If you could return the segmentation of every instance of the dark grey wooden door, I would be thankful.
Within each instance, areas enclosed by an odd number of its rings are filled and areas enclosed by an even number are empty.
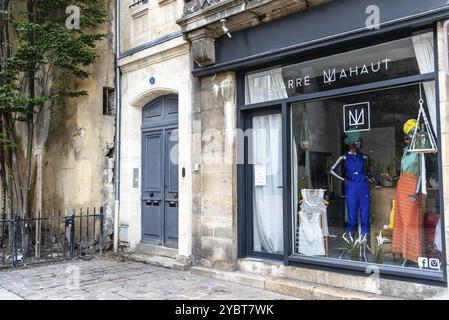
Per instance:
[[[148,104],[143,110],[142,135],[142,242],[176,247],[178,240],[178,138],[177,120],[178,104],[177,96],[171,95],[159,98]]]

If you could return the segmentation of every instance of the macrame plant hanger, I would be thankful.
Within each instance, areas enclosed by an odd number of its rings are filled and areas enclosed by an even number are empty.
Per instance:
[[[422,84],[419,84],[420,94],[419,106],[420,105],[417,121],[417,127],[414,132],[412,140],[408,152],[425,153],[437,153],[438,151],[436,140],[434,136],[427,117],[424,107],[424,102],[422,92]],[[426,146],[424,146],[419,142],[426,139]]]
[[[308,187],[312,189],[312,183],[310,165],[310,153],[309,151],[312,146],[312,139],[309,124],[307,107],[305,107],[304,110],[303,116],[303,120],[300,139],[301,147],[305,152],[306,176],[307,174],[308,182]]]
[[[309,125],[308,114],[306,107],[304,109],[303,117],[303,121],[301,131],[301,138],[300,136],[301,148],[304,150],[308,150],[312,147],[311,134]]]

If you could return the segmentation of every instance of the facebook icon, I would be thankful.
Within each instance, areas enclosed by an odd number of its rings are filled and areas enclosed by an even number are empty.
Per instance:
[[[418,265],[420,269],[425,269],[429,267],[429,262],[428,258],[423,257],[419,257],[418,260]]]

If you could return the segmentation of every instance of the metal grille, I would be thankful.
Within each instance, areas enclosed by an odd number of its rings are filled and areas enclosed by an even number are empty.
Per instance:
[[[130,9],[135,7],[139,5],[148,3],[148,0],[131,0],[130,3],[129,7]]]
[[[21,214],[13,213],[12,215],[4,214],[0,222],[0,268],[12,267],[43,262],[62,261],[76,258],[85,259],[93,258],[97,254],[102,255],[104,247],[104,218],[103,207],[98,212],[95,207],[92,211],[74,210],[70,211],[32,212]]]

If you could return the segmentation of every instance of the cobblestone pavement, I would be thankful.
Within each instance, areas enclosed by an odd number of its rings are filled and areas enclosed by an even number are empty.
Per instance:
[[[35,266],[23,269],[0,271],[0,300],[9,299],[50,300],[54,299],[81,300],[89,300],[168,299],[172,300],[187,299],[228,299],[232,300],[243,299],[253,300],[264,299],[268,300],[285,299],[294,299],[291,297],[267,291],[191,274],[189,270],[185,272],[157,267],[142,263],[104,259],[96,259],[89,261],[81,261],[41,266]]]

